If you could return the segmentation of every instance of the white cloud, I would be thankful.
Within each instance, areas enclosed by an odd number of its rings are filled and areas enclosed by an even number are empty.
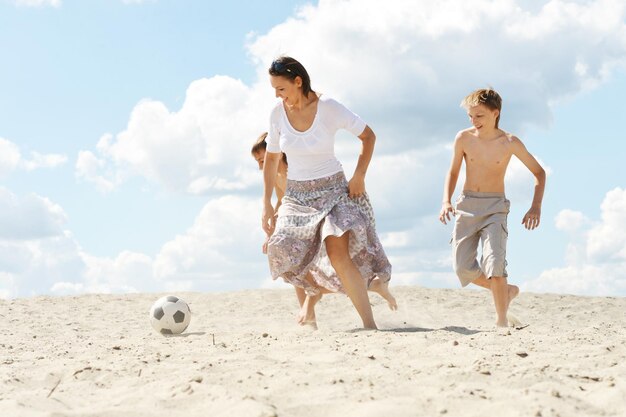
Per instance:
[[[268,34],[252,40],[249,47],[253,61],[263,68],[278,54],[286,53],[301,59],[312,75],[313,87],[342,99],[356,110],[366,109],[367,119],[384,131],[390,148],[422,147],[430,141],[453,136],[450,125],[457,126],[464,118],[457,104],[471,89],[493,84],[504,96],[503,127],[517,133],[528,125],[547,125],[551,120],[550,102],[579,92],[590,80],[603,80],[610,65],[625,61],[624,3],[616,1],[582,2],[576,5],[576,13],[554,14],[551,9],[561,10],[563,2],[559,0],[547,1],[538,11],[519,1],[396,1],[391,4],[374,0],[349,0],[340,2],[320,1],[318,6],[304,7],[297,17],[273,28]],[[511,30],[536,22],[555,23],[550,32],[529,38]],[[612,15],[607,26],[597,24],[608,14]],[[582,65],[586,67],[584,74],[575,71]]]
[[[587,255],[591,260],[600,262],[604,261],[608,262],[613,261],[622,262],[626,262],[626,189],[617,188],[608,192],[601,206],[601,222],[589,231],[587,245]]]
[[[555,219],[555,225],[558,230],[569,232],[574,232],[580,229],[588,220],[582,212],[572,210],[568,209],[560,210]]]
[[[570,237],[566,258],[568,265],[562,268],[553,268],[545,271],[535,280],[531,281],[525,285],[525,289],[535,291],[563,292],[584,295],[626,295],[626,189],[616,188],[607,193],[601,206],[601,220],[593,224],[586,220],[585,216],[581,213],[569,210],[562,210],[556,218],[557,228],[571,232],[579,232]],[[579,221],[581,226],[591,224],[586,228],[569,228],[572,218],[574,223]]]
[[[84,264],[80,258],[78,245],[68,231],[61,234],[47,237],[34,238],[27,240],[16,240],[0,239],[0,274],[9,274],[14,278],[9,284],[0,282],[0,291],[8,292],[10,297],[47,294],[55,283],[70,278],[80,277],[84,268]]]
[[[32,152],[32,158],[29,160],[23,160],[22,164],[25,170],[32,171],[41,168],[54,168],[62,165],[67,162],[67,156],[59,154],[41,154],[37,152]]]
[[[80,257],[84,267],[72,280],[59,280],[52,285],[50,291],[58,295],[88,292],[110,293],[115,292],[140,292],[206,290],[228,290],[255,287],[261,287],[268,274],[267,259],[261,252],[263,234],[260,229],[261,206],[258,200],[228,196],[211,200],[204,207],[195,220],[194,224],[184,233],[165,243],[155,257],[126,251],[113,258],[96,257],[77,250],[74,255]]]
[[[258,287],[267,273],[267,261],[261,250],[264,237],[260,227],[261,207],[259,198],[253,200],[234,196],[226,196],[209,201],[202,210],[189,230],[164,245],[155,260],[155,274],[158,280],[165,282],[189,281],[194,283],[194,289],[228,289]]]
[[[119,292],[147,292],[161,289],[158,285],[154,285],[152,258],[144,254],[124,251],[113,259],[95,257],[84,253],[80,255],[86,266],[82,279],[79,283],[57,282],[51,291],[56,293],[87,292],[112,293]]]
[[[17,6],[30,7],[44,7],[48,6],[55,7],[60,7],[63,1],[59,0],[14,0],[14,2]]]
[[[303,62],[311,75],[314,89],[337,98],[365,118],[379,136],[376,158],[385,155],[401,158],[404,152],[430,152],[431,147],[452,141],[455,132],[466,125],[464,112],[459,108],[460,99],[471,90],[489,84],[500,90],[504,98],[503,127],[519,134],[529,125],[546,125],[551,122],[551,103],[577,93],[592,83],[601,82],[610,72],[610,67],[626,62],[625,9],[620,1],[605,1],[570,3],[554,0],[537,5],[518,1],[394,1],[393,5],[375,0],[322,1],[316,6],[306,5],[295,16],[274,27],[266,35],[250,35],[248,47],[250,59],[257,69],[258,80],[250,86],[228,77],[218,76],[193,82],[188,88],[185,103],[179,111],[172,111],[160,102],[145,100],[135,107],[125,130],[112,136],[105,146],[98,146],[97,160],[105,162],[104,173],[86,177],[98,183],[116,184],[114,172],[141,176],[168,189],[195,194],[240,190],[259,185],[248,162],[249,145],[266,126],[270,108],[274,100],[267,78],[267,67],[273,58],[282,53],[290,54]],[[527,25],[538,28],[538,34],[530,37],[521,29]],[[612,16],[606,26],[598,24],[608,15]],[[407,172],[408,177],[416,177],[417,169]]]
[[[66,155],[56,154],[42,154],[38,152],[31,152],[31,159],[24,159],[18,146],[12,142],[6,139],[0,138],[0,178],[6,177],[15,170],[20,169],[31,171],[42,168],[54,168],[63,165],[67,160]]]
[[[99,170],[103,168],[106,163],[103,159],[98,159],[91,151],[80,151],[75,166],[75,174],[77,178],[93,183],[100,192],[107,192],[111,191],[120,183],[120,179],[108,179],[103,175],[99,175]],[[113,177],[119,177],[116,173]]]
[[[623,14],[626,6],[622,0],[601,0],[593,2],[558,1],[549,1],[537,14],[523,13],[507,27],[507,33],[514,37],[524,39],[542,39],[566,31],[581,32],[583,28],[586,36],[592,36],[596,38],[602,38],[605,33],[612,31],[623,31]]]
[[[164,244],[156,257],[136,252],[124,251],[114,257],[97,257],[85,252],[70,232],[62,230],[67,217],[61,207],[39,196],[17,197],[7,190],[0,188],[0,298],[6,298],[50,293],[55,294],[141,292],[199,290],[230,290],[262,286],[269,273],[266,256],[261,253],[264,235],[260,228],[261,205],[259,199],[229,196],[211,199],[204,207],[189,230]]]
[[[13,274],[1,271],[0,272],[0,299],[6,299],[13,298],[17,295],[16,286],[15,281],[16,283],[16,278]]]
[[[263,237],[259,227],[260,203],[243,196],[245,192],[260,192],[260,176],[249,154],[250,145],[267,124],[270,109],[275,100],[267,79],[267,65],[279,54],[286,53],[300,59],[311,73],[314,89],[339,99],[363,117],[378,133],[377,150],[366,181],[388,250],[398,282],[408,283],[458,285],[450,268],[449,249],[437,219],[445,173],[450,157],[449,144],[458,130],[467,124],[458,102],[472,89],[491,84],[504,95],[503,127],[523,136],[524,128],[551,123],[551,104],[605,80],[614,66],[625,64],[626,50],[625,5],[618,1],[475,1],[455,0],[433,1],[324,0],[304,7],[294,16],[263,35],[249,37],[248,52],[259,78],[249,85],[230,77],[216,76],[191,82],[181,109],[170,109],[159,101],[142,100],[134,107],[124,131],[103,135],[93,149],[79,152],[75,167],[76,177],[108,192],[134,175],[173,192],[226,196],[210,199],[190,229],[164,245],[155,256],[127,251],[109,259],[86,255],[71,235],[61,231],[65,220],[52,205],[33,198],[29,203],[47,215],[49,234],[22,240],[0,240],[0,293],[24,295],[24,291],[64,293],[91,291],[144,291],[168,289],[230,289],[261,286],[267,278],[267,261],[259,252]],[[579,234],[569,247],[566,268],[548,270],[528,288],[580,292],[623,288],[624,241],[608,234],[620,218],[621,194],[616,192],[603,207],[602,221],[595,225],[569,217],[570,231]],[[55,166],[62,160],[54,156],[35,156],[25,163],[16,145],[0,139],[0,177],[20,168]],[[531,199],[533,177],[514,158],[507,179],[507,192],[512,199]],[[358,142],[337,142],[337,150],[350,176]],[[583,281],[592,275],[596,287]]]
[[[17,196],[6,188],[0,187],[0,239],[19,240],[27,240],[60,235],[67,220],[67,216],[61,207],[46,198],[33,194],[22,197]]]
[[[555,268],[543,271],[538,279],[530,281],[523,286],[524,291],[562,293],[591,296],[622,296],[626,295],[626,272],[625,263],[613,265],[603,265],[585,264],[581,266],[569,266],[561,268]]]
[[[258,279],[249,265],[265,265],[256,246],[261,241],[256,204],[233,192],[260,192],[260,177],[249,155],[250,144],[265,128],[274,97],[267,80],[267,66],[278,54],[290,54],[303,62],[311,74],[314,89],[339,99],[359,114],[373,127],[379,139],[366,182],[374,206],[381,234],[396,265],[396,273],[406,281],[424,283],[456,282],[450,270],[449,248],[437,220],[445,174],[450,158],[449,144],[457,131],[467,125],[459,100],[472,89],[492,84],[504,96],[502,127],[522,136],[526,127],[550,124],[552,104],[605,80],[613,67],[626,64],[625,8],[623,2],[600,0],[594,2],[534,1],[395,1],[391,4],[374,0],[321,1],[316,5],[309,5],[264,35],[250,35],[248,49],[251,61],[256,67],[258,79],[249,85],[230,77],[218,76],[191,82],[181,109],[169,109],[159,101],[143,100],[135,106],[123,131],[102,136],[94,150],[80,152],[76,165],[76,176],[108,192],[134,175],[174,192],[228,196],[211,200],[187,232],[166,243],[153,260],[153,272],[160,285],[199,289],[243,286]],[[519,205],[532,198],[534,178],[516,158],[512,159],[506,179],[507,195]],[[339,136],[336,149],[349,177],[360,145]],[[580,252],[595,259],[606,252],[600,239],[582,249],[577,242],[570,244],[568,259],[580,259]],[[574,233],[590,224],[578,214],[563,212],[556,226]]]
[[[5,139],[0,138],[0,178],[7,176],[11,172],[15,170],[19,165],[20,160],[21,156],[19,149],[15,144]]]
[[[101,188],[110,189],[130,175],[139,175],[172,191],[201,194],[214,190],[225,191],[244,189],[258,182],[258,173],[254,173],[254,167],[250,162],[249,150],[253,141],[266,126],[266,121],[272,101],[270,96],[263,98],[239,81],[225,76],[216,77],[194,81],[188,88],[184,104],[178,112],[170,112],[162,102],[144,100],[134,107],[126,129],[115,136],[105,135],[99,142],[97,148],[98,156],[88,151],[80,152],[76,176],[95,183]]]

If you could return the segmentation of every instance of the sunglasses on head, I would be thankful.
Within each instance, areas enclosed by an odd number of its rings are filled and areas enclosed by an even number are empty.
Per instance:
[[[287,73],[293,74],[292,70],[288,68],[287,67],[288,64],[283,63],[279,61],[273,61],[270,68],[272,72],[274,72],[278,74],[282,74]]]

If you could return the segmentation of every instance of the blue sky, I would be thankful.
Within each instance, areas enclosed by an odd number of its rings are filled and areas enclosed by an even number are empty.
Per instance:
[[[455,288],[459,285],[450,269],[449,228],[438,224],[437,214],[453,136],[469,123],[458,103],[471,90],[491,84],[505,98],[501,127],[518,135],[549,172],[541,229],[528,233],[519,224],[531,198],[532,178],[513,162],[507,181],[507,193],[512,202],[508,257],[511,280],[527,291],[626,296],[626,145],[621,125],[626,116],[626,6],[618,0],[576,1],[507,0],[503,1],[394,1],[393,8],[378,1],[236,1],[232,2],[1,0],[0,9],[0,297],[99,292],[187,290],[214,291],[280,286],[271,282],[260,247],[264,236],[259,228],[261,177],[248,153],[251,142],[266,128],[269,111],[275,100],[264,71],[274,57],[287,53],[301,60],[310,71],[314,89],[339,99],[369,122],[379,137],[366,183],[377,214],[378,229],[394,268],[393,283]],[[337,153],[348,173],[354,167],[359,142],[345,133],[337,137]]]

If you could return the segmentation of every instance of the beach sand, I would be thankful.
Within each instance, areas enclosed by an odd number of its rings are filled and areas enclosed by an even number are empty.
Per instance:
[[[227,293],[177,293],[190,304],[193,314],[190,327],[182,336],[164,337],[152,330],[147,314],[152,303],[163,294],[87,295],[72,297],[42,297],[0,301],[0,416],[169,416],[280,417],[355,416],[626,416],[626,298],[594,297],[521,293],[510,309],[528,327],[502,332],[495,330],[493,304],[488,291],[392,287],[401,309],[392,313],[378,295],[370,295],[380,331],[357,331],[358,317],[345,295],[326,295],[317,307],[319,330],[312,332],[295,324],[296,300],[293,290],[255,290]]]

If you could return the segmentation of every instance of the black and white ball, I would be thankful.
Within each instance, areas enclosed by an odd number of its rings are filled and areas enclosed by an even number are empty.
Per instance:
[[[150,318],[152,326],[157,332],[166,335],[182,333],[189,325],[191,318],[191,311],[187,303],[183,300],[175,296],[169,295],[158,299],[152,306],[150,310]]]

